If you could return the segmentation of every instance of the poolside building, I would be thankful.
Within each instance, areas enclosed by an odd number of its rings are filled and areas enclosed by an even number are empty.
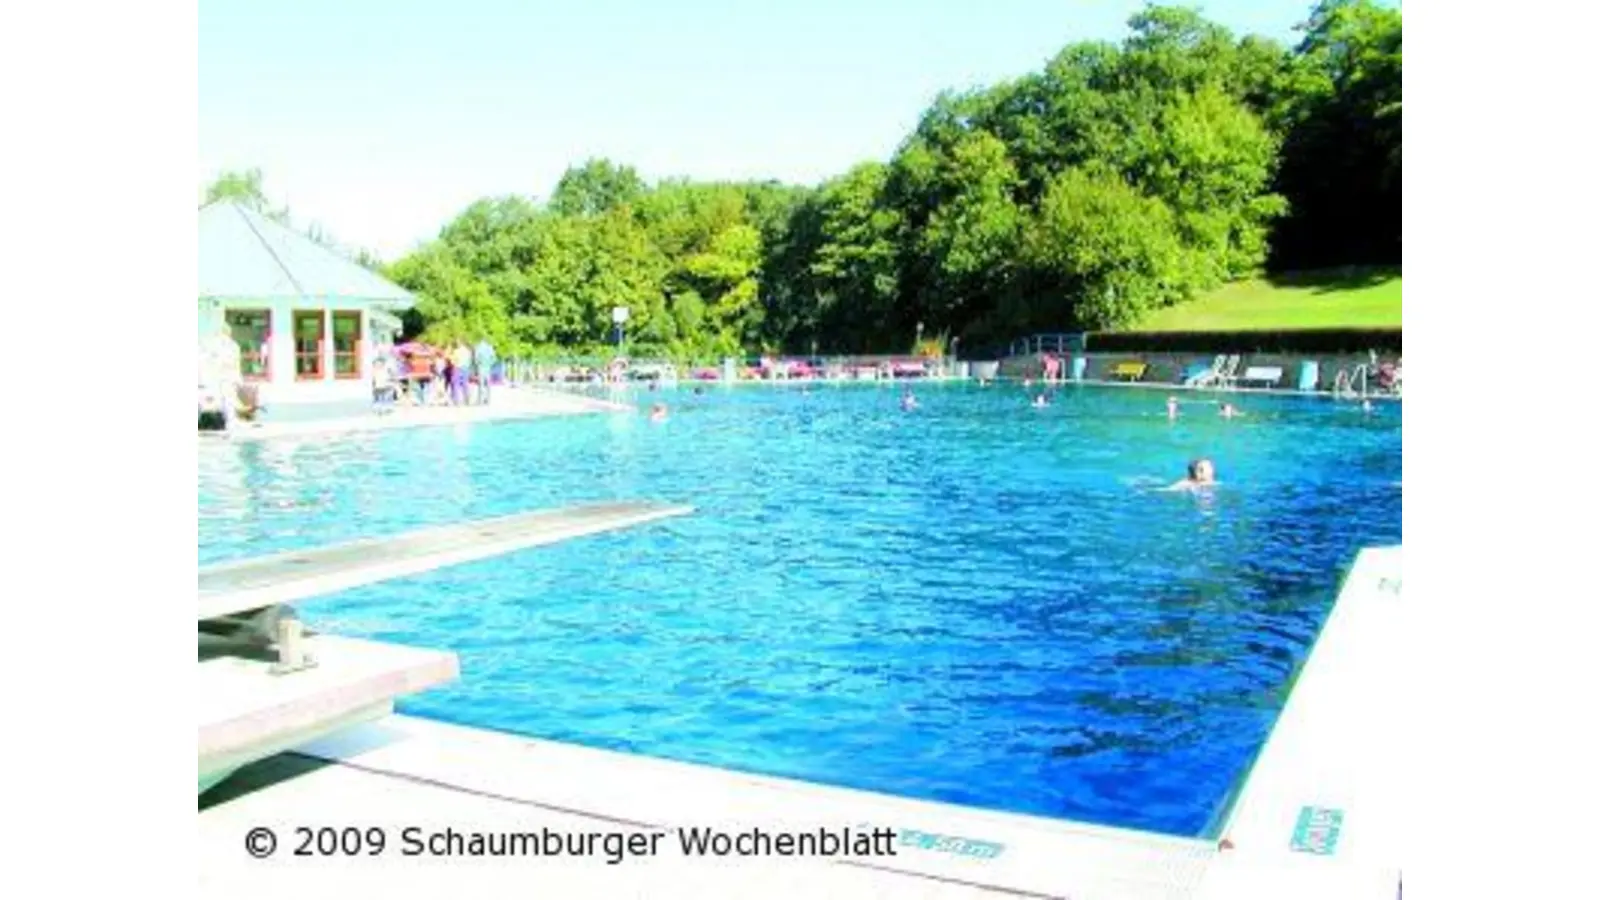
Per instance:
[[[370,369],[375,350],[393,342],[400,331],[399,313],[413,305],[413,294],[317,242],[234,201],[217,201],[199,209],[199,334],[215,334],[225,321],[241,350],[242,379],[261,384],[262,399],[275,414],[285,409],[341,409],[370,400]]]

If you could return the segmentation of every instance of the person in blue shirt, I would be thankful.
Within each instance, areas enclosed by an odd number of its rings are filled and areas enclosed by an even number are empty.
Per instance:
[[[477,404],[486,405],[490,402],[490,390],[492,377],[497,361],[497,354],[486,338],[480,340],[474,348],[472,361],[474,378],[477,384]]]

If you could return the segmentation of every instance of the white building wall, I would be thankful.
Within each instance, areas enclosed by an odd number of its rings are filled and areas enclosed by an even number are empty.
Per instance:
[[[271,358],[270,377],[262,389],[264,403],[276,404],[323,403],[370,398],[372,345],[371,322],[366,306],[358,302],[348,301],[327,304],[304,299],[278,299],[271,301],[227,301],[212,308],[207,301],[201,301],[201,334],[214,333],[220,326],[224,309],[269,309],[270,316],[269,354]],[[293,327],[293,312],[313,309],[322,311],[325,341],[322,350],[323,378],[315,380],[298,380],[295,375],[295,343]],[[333,311],[354,311],[362,314],[360,369],[359,378],[334,378]],[[256,352],[256,347],[240,347],[244,353]]]

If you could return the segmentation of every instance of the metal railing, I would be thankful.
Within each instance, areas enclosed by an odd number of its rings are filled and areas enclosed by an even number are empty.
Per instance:
[[[1059,354],[1084,351],[1085,346],[1084,335],[1076,333],[1040,333],[1015,340],[1008,345],[1006,352],[1007,357],[1025,356],[1048,352]]]

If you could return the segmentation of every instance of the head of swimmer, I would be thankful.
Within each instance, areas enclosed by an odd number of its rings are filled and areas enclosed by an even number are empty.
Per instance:
[[[1211,460],[1204,458],[1199,458],[1190,462],[1188,466],[1188,480],[1193,483],[1200,484],[1214,483],[1216,479],[1215,467]]]

